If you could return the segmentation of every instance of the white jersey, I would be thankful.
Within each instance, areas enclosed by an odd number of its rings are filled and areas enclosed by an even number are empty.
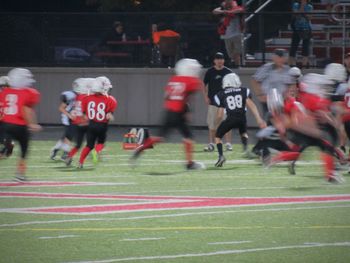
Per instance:
[[[76,96],[76,93],[72,91],[66,91],[61,94],[61,102],[66,104],[66,110],[67,112],[71,112],[73,109]],[[70,125],[70,121],[68,117],[64,114],[62,112],[61,116],[61,120],[63,125]]]

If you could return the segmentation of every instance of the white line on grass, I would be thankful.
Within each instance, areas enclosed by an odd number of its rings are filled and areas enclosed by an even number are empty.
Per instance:
[[[65,238],[80,237],[77,235],[60,235],[60,236],[44,237],[40,237],[37,239],[61,239]]]
[[[182,254],[168,255],[150,256],[138,257],[120,258],[101,260],[88,261],[68,262],[71,263],[109,263],[113,262],[134,261],[156,260],[167,259],[186,258],[214,256],[223,255],[238,254],[259,252],[268,251],[273,251],[293,249],[318,248],[316,247],[350,247],[350,242],[339,242],[335,243],[329,243],[311,244],[307,245],[307,244],[297,245],[283,246],[271,247],[253,248],[247,249],[227,250],[210,252],[204,253],[200,253]]]
[[[241,244],[246,243],[250,243],[253,241],[229,241],[225,242],[216,242],[208,243],[208,245],[219,245],[234,244]]]
[[[350,208],[350,205],[336,205],[334,206],[316,206],[300,207],[270,208],[237,210],[210,211],[204,212],[195,212],[181,213],[161,215],[137,216],[128,217],[120,218],[90,218],[74,219],[62,220],[40,221],[30,221],[18,223],[6,224],[1,224],[0,227],[9,227],[29,225],[34,225],[70,223],[78,222],[95,221],[102,221],[106,222],[111,221],[118,221],[139,220],[159,218],[183,217],[190,216],[199,216],[217,214],[239,213],[273,212],[289,211],[298,210],[306,210],[323,209],[346,208]]]
[[[123,239],[119,241],[150,241],[159,240],[163,240],[166,238],[140,238],[136,239]]]

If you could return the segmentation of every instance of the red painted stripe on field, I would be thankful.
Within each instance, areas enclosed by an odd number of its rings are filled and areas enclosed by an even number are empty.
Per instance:
[[[342,195],[338,196],[329,196],[283,197],[261,198],[257,197],[251,198],[205,198],[205,200],[200,200],[196,201],[190,200],[191,201],[172,202],[137,204],[96,205],[88,206],[82,206],[60,207],[48,208],[22,209],[25,211],[39,213],[66,213],[70,214],[89,213],[105,213],[133,211],[158,210],[172,209],[191,208],[217,207],[232,206],[256,205],[267,204],[274,204],[297,203],[313,202],[314,203],[321,202],[344,201],[350,201],[350,195]]]
[[[0,187],[24,187],[49,186],[62,186],[81,185],[90,185],[94,183],[82,182],[52,182],[39,181],[35,182],[31,181],[32,182],[4,182],[0,183]]]

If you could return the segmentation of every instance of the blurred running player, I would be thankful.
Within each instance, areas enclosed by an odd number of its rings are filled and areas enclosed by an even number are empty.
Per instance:
[[[188,103],[190,95],[203,89],[203,82],[198,78],[202,67],[197,60],[185,58],[178,61],[175,66],[175,76],[172,76],[165,88],[165,92],[164,111],[162,125],[159,132],[159,137],[152,136],[145,140],[144,144],[140,145],[134,152],[131,161],[135,162],[142,152],[147,149],[152,148],[154,144],[162,142],[172,128],[177,128],[180,132],[182,134],[186,157],[186,169],[190,170],[197,169],[203,169],[205,165],[193,161],[192,152],[193,154],[193,148],[192,133],[189,127],[186,115],[188,111],[187,103]]]
[[[3,114],[3,106],[1,102],[0,103],[0,158],[2,158],[4,156],[8,157],[12,153],[12,149],[13,148],[9,149],[6,147],[5,146],[4,139],[5,141],[4,134],[4,133],[2,125],[2,119],[1,121]],[[1,93],[2,89],[8,86],[8,82],[9,80],[7,76],[1,76],[0,79],[0,91]]]
[[[238,128],[240,134],[244,152],[247,152],[248,148],[247,119],[246,121],[246,105],[251,110],[260,128],[265,128],[266,124],[261,117],[256,106],[251,98],[251,93],[249,89],[241,86],[240,78],[234,73],[229,73],[223,78],[222,85],[223,90],[214,96],[215,103],[220,108],[218,114],[220,119],[222,119],[224,114],[225,109],[227,116],[225,120],[223,120],[216,131],[215,140],[219,156],[218,160],[215,165],[217,167],[222,167],[226,160],[223,154],[222,138],[227,132],[235,128]]]
[[[94,80],[91,86],[91,90],[92,95],[87,96],[82,102],[82,111],[87,117],[89,121],[88,129],[87,134],[87,144],[82,151],[80,157],[79,161],[78,168],[82,168],[85,160],[91,150],[95,148],[98,153],[103,149],[103,146],[106,140],[108,126],[108,122],[113,119],[113,113],[117,107],[117,103],[116,99],[112,96],[106,95],[102,82],[97,80]]]
[[[343,178],[335,172],[335,168],[334,157],[339,157],[334,145],[334,137],[335,123],[329,109],[331,102],[327,97],[329,86],[333,83],[324,75],[310,73],[303,78],[302,85],[302,89],[299,98],[301,104],[286,92],[284,99],[275,89],[268,97],[268,103],[269,109],[273,116],[273,123],[280,133],[282,138],[289,137],[292,142],[300,147],[297,151],[280,152],[271,159],[271,165],[283,161],[290,161],[293,163],[298,159],[302,151],[311,146],[319,147],[321,151],[321,158],[323,161],[326,181],[339,183],[343,182]]]
[[[91,81],[81,78],[74,80],[73,85],[73,90],[77,95],[71,112],[72,118],[72,124],[75,130],[74,135],[75,133],[75,145],[68,154],[67,158],[65,160],[66,165],[69,166],[71,163],[75,155],[80,149],[88,129],[88,121],[86,117],[82,111],[82,103],[83,101],[89,93],[90,85],[95,79],[88,79]]]
[[[64,126],[64,132],[61,138],[57,141],[56,145],[52,148],[50,156],[51,159],[54,160],[58,152],[62,149],[63,153],[60,159],[64,160],[66,159],[70,150],[70,145],[72,140],[74,136],[74,127],[72,124],[72,119],[74,118],[71,113],[73,109],[75,101],[77,94],[73,89],[68,91],[64,91],[61,95],[61,99],[60,97],[61,102],[59,106],[59,110],[61,113],[61,121]]]
[[[32,74],[28,69],[18,68],[14,68],[8,73],[9,83],[9,87],[5,87],[0,94],[0,102],[3,108],[3,118],[2,116],[3,127],[5,134],[5,143],[7,144],[13,139],[18,141],[20,146],[21,152],[20,157],[18,161],[15,179],[19,181],[25,181],[26,179],[25,172],[26,174],[26,159],[28,150],[30,131],[38,131],[42,128],[36,123],[36,116],[33,108],[40,101],[40,93],[31,87],[35,81]],[[11,147],[11,145],[6,145],[6,147]]]

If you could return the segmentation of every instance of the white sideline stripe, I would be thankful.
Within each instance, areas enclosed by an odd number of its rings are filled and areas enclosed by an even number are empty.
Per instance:
[[[273,247],[253,248],[247,249],[227,250],[202,253],[181,254],[171,255],[149,256],[139,257],[119,258],[102,260],[90,261],[83,261],[65,262],[68,263],[109,263],[113,262],[134,261],[154,260],[167,259],[185,258],[200,257],[204,257],[222,255],[238,254],[259,252],[266,251],[272,251],[292,249],[316,248],[319,247],[350,247],[350,242],[338,242],[334,243],[309,244],[282,246]]]
[[[123,239],[119,241],[148,241],[159,240],[163,240],[166,238],[140,238],[136,239]]]
[[[218,245],[233,244],[241,244],[246,243],[250,243],[253,241],[229,241],[225,242],[216,242],[208,243],[208,245]]]
[[[61,236],[46,237],[40,237],[37,239],[60,239],[67,238],[78,237],[78,235],[59,235]]]
[[[227,160],[226,163],[229,164],[260,164],[261,162],[257,160],[245,160],[242,159],[238,160]],[[179,163],[184,164],[185,164],[185,160],[172,160],[168,159],[170,160],[157,160],[157,164],[160,165],[178,165]],[[122,163],[106,163],[100,162],[101,166],[106,167],[131,166],[128,162]],[[297,165],[307,166],[318,165],[322,164],[322,162],[318,161],[299,161],[298,160]],[[28,168],[55,168],[57,167],[57,163],[53,163],[53,165],[28,165]],[[154,159],[142,159],[141,162],[140,166],[154,166]],[[215,162],[215,160],[197,160],[203,163],[208,165],[216,163]],[[6,169],[13,169],[13,166],[4,166],[1,168]],[[284,165],[284,163],[280,164],[278,165]],[[63,164],[62,167],[66,167]],[[269,169],[264,169],[267,170]]]
[[[240,213],[259,212],[276,212],[296,210],[307,210],[322,209],[345,208],[350,208],[350,205],[337,205],[333,206],[320,206],[300,207],[278,208],[257,209],[235,210],[212,211],[204,212],[195,212],[181,213],[166,215],[159,215],[142,216],[138,216],[119,218],[90,218],[61,220],[41,221],[31,221],[18,223],[8,224],[1,224],[0,227],[9,227],[29,225],[55,224],[66,223],[80,222],[93,221],[102,221],[106,222],[113,221],[142,220],[144,219],[165,218],[177,217],[194,216],[200,216],[216,214]]]

